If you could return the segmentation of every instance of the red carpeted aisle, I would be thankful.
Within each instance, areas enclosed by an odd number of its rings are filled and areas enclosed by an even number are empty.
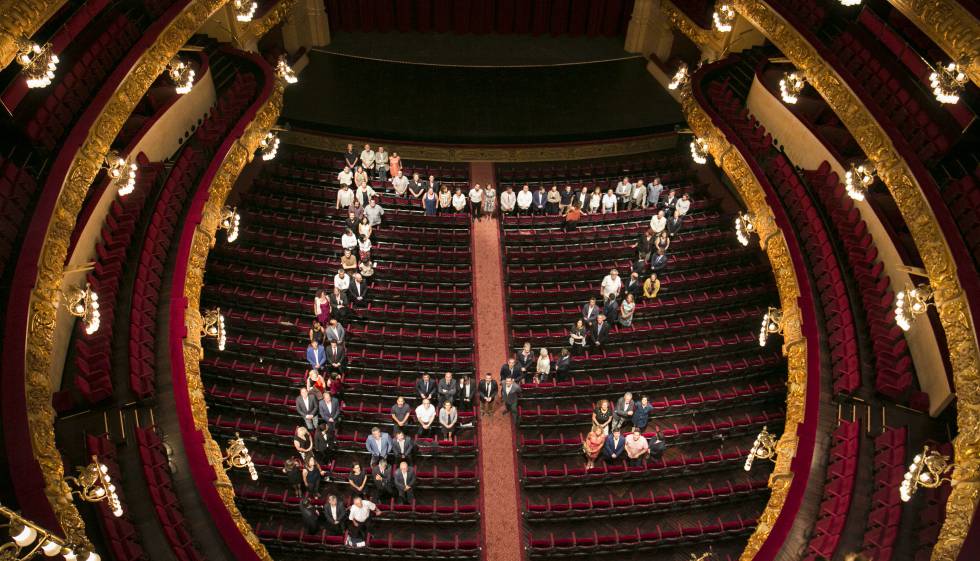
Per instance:
[[[484,559],[488,561],[521,561],[524,553],[520,515],[516,452],[516,432],[509,416],[503,414],[503,408],[500,404],[492,418],[482,418],[479,431],[480,461],[481,518],[484,537]],[[489,371],[497,378],[500,366],[509,352],[508,333],[505,311],[504,285],[500,235],[497,218],[474,221],[472,237],[475,351],[478,377]],[[493,182],[493,165],[487,162],[471,164],[471,182],[483,185]]]

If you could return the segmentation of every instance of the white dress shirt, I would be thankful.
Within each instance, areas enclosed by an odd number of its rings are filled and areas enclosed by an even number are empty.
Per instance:
[[[513,210],[516,204],[517,196],[513,191],[504,191],[500,196],[500,206],[502,210],[509,211]]]
[[[529,209],[533,201],[533,196],[531,192],[522,190],[517,194],[516,199],[517,204],[521,209],[525,210]]]
[[[352,504],[349,508],[349,520],[362,524],[367,521],[371,513],[376,510],[376,505],[370,501],[362,499],[362,503],[361,507],[357,507],[356,504]]]
[[[339,274],[334,276],[334,286],[342,291],[345,291],[349,288],[351,276],[345,274],[342,279]]]
[[[622,286],[622,280],[618,275],[615,279],[610,275],[606,275],[601,284],[601,291],[604,298],[611,294],[618,294]]]
[[[650,227],[655,233],[659,233],[663,231],[666,227],[667,222],[666,217],[662,217],[658,214],[652,217],[650,221]]]
[[[360,159],[365,170],[369,169],[373,169],[375,164],[375,152],[372,150],[363,150],[360,155]]]
[[[415,410],[416,418],[421,422],[427,424],[434,420],[436,414],[435,407],[430,403],[426,408],[424,404],[418,406]]]
[[[348,186],[352,184],[353,176],[353,172],[349,170],[342,170],[338,175],[338,180],[340,184],[344,185],[348,185]]]
[[[682,216],[687,214],[691,204],[690,199],[686,200],[682,198],[682,199],[678,200],[675,207],[676,210],[679,211]]]

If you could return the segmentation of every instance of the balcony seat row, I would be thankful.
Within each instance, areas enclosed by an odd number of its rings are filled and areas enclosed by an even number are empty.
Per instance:
[[[807,561],[815,561],[819,558],[831,559],[836,551],[845,527],[856,481],[861,435],[861,421],[841,421],[833,433],[819,516],[807,548]]]
[[[882,434],[874,439],[874,464],[872,501],[862,545],[863,553],[874,561],[888,561],[892,558],[898,537],[903,504],[900,498],[899,488],[907,468],[906,453],[908,431],[907,427],[893,428],[886,427]]]
[[[88,454],[98,457],[99,462],[106,466],[108,470],[107,474],[115,481],[116,491],[124,510],[122,516],[115,517],[105,501],[100,502],[97,507],[99,523],[109,550],[116,561],[148,561],[149,557],[142,546],[138,530],[131,520],[127,508],[128,504],[123,491],[119,483],[122,479],[117,457],[116,447],[107,435],[94,435],[90,434],[85,436]]]

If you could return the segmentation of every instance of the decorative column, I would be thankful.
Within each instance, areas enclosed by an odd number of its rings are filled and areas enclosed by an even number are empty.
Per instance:
[[[636,0],[627,31],[625,46],[626,52],[639,53],[645,55],[655,54],[661,60],[665,60],[669,55],[673,42],[673,32],[661,9],[661,0]]]
[[[328,18],[324,7],[324,3],[320,0],[298,0],[294,5],[282,28],[283,39],[286,50],[292,54],[303,48],[321,47],[330,44],[330,34]]]

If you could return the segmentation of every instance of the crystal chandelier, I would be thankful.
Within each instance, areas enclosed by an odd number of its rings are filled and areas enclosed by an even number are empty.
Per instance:
[[[755,459],[761,459],[775,461],[774,457],[778,454],[776,447],[778,443],[778,439],[773,435],[767,431],[767,427],[763,426],[761,431],[755,440],[747,456],[744,466],[744,471],[750,471]]]
[[[677,70],[667,87],[671,90],[675,90],[686,83],[689,79],[687,63],[681,62]]]
[[[220,308],[216,308],[206,311],[203,315],[203,335],[209,337],[213,337],[217,340],[218,350],[224,351],[226,342],[225,321],[224,317],[220,312]]]
[[[845,189],[848,195],[853,199],[859,201],[864,201],[868,190],[874,182],[876,171],[874,164],[869,161],[859,164],[851,163],[850,168],[845,174]]]
[[[237,212],[237,208],[226,206],[221,211],[219,227],[227,232],[227,242],[234,242],[237,238],[239,234],[240,215]]]
[[[253,482],[258,479],[258,474],[255,467],[248,450],[242,438],[241,438],[237,432],[235,438],[228,441],[227,451],[223,459],[226,471],[230,469],[247,469]]]
[[[39,553],[49,558],[60,556],[63,561],[100,561],[101,557],[97,554],[80,548],[75,548],[62,538],[0,504],[0,516],[10,521],[5,525],[9,531],[11,541],[0,545],[0,559],[7,561],[25,561],[34,557]]]
[[[765,346],[770,335],[777,334],[781,334],[783,330],[782,319],[782,311],[774,307],[769,307],[762,320],[759,335],[759,342],[760,346]]]
[[[262,160],[269,161],[276,157],[280,143],[281,142],[276,132],[270,131],[260,142],[259,146],[261,154]]]
[[[78,476],[66,476],[64,480],[76,488],[71,491],[87,502],[97,502],[106,501],[115,517],[120,517],[124,513],[114,484],[111,483],[111,478],[108,474],[107,466],[99,462],[97,456],[93,455],[91,463],[86,466],[77,466]]]
[[[791,104],[797,103],[799,96],[806,84],[806,80],[802,72],[790,72],[785,74],[779,83],[781,97],[784,102]]]
[[[929,306],[933,304],[934,290],[927,284],[921,284],[915,287],[907,286],[905,290],[900,291],[896,294],[895,307],[895,320],[898,326],[905,331],[909,330],[916,317],[926,312]]]
[[[706,163],[709,152],[707,141],[699,137],[695,137],[690,144],[692,157],[695,163],[702,165]]]
[[[234,0],[233,6],[236,16],[238,22],[246,23],[252,21],[258,6],[257,2],[250,2],[247,0]]]
[[[288,84],[292,84],[297,83],[298,79],[294,72],[287,62],[284,55],[279,58],[276,69],[277,76],[283,79]]]
[[[744,246],[748,246],[750,239],[750,235],[755,232],[755,228],[751,214],[740,212],[735,221],[735,230],[738,241]]]
[[[15,59],[22,68],[28,87],[32,89],[47,87],[53,79],[59,62],[58,56],[53,53],[51,43],[47,43],[42,46],[26,37],[22,37],[16,41],[18,50]]]
[[[930,83],[934,94],[938,101],[945,104],[955,104],[959,101],[959,97],[965,86],[968,80],[959,63],[955,62],[951,62],[944,66],[940,63],[937,63],[935,69],[930,76]]]
[[[915,456],[904,477],[899,489],[901,500],[907,503],[920,487],[932,489],[937,488],[945,482],[951,482],[951,479],[943,476],[955,468],[955,465],[949,462],[949,457],[945,456],[934,450],[930,450],[928,446],[924,446],[922,452]]]
[[[178,57],[174,57],[168,64],[166,70],[169,77],[174,83],[176,87],[176,93],[181,94],[185,94],[191,91],[194,82],[195,72],[189,63],[185,62]]]
[[[729,32],[732,30],[736,15],[734,8],[729,4],[725,3],[718,7],[713,14],[713,21],[715,29],[721,32]]]
[[[134,163],[130,163],[117,152],[113,150],[108,152],[104,158],[103,167],[106,171],[110,182],[110,186],[118,187],[118,195],[125,196],[133,192],[135,188],[136,173],[139,167]]]
[[[65,303],[70,314],[81,319],[86,332],[90,335],[96,332],[100,326],[100,317],[98,297],[96,293],[87,282],[84,288],[78,287],[70,287],[64,294]]]

